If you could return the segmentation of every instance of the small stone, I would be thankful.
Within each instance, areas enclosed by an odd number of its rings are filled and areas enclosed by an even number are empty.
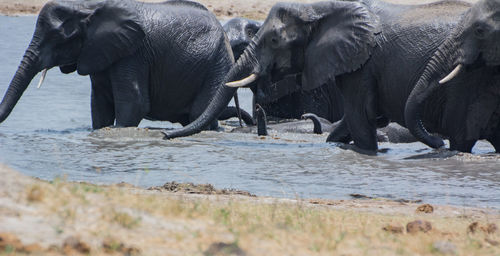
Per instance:
[[[423,232],[425,233],[431,230],[432,228],[432,227],[431,223],[427,221],[417,220],[416,221],[410,222],[406,225],[407,234],[408,233],[412,233]]]
[[[245,256],[247,254],[235,243],[228,243],[220,242],[218,243],[212,243],[210,246],[204,253],[205,256],[220,255],[220,256],[225,255],[241,256]]]
[[[424,204],[417,207],[416,211],[422,213],[433,213],[434,209],[432,205],[428,204]]]
[[[385,231],[398,234],[403,233],[404,228],[401,226],[388,225],[382,228]]]
[[[432,248],[436,251],[442,254],[456,254],[457,250],[456,246],[452,243],[447,241],[437,241],[433,243]]]
[[[27,197],[27,200],[31,202],[39,202],[43,200],[44,195],[43,191],[37,184],[29,189]]]
[[[478,222],[474,222],[470,224],[467,229],[467,233],[475,233],[477,231],[479,224]]]

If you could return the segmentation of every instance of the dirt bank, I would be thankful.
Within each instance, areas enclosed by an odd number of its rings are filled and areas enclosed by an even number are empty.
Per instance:
[[[199,0],[199,2],[206,6],[210,10],[216,14],[219,18],[224,19],[232,17],[245,17],[253,19],[261,20],[265,19],[270,8],[277,2],[282,2],[284,1],[272,0]],[[7,15],[18,15],[37,14],[41,8],[49,0],[0,0],[0,13]],[[388,0],[387,2],[406,4],[415,4],[433,2],[432,0]],[[299,1],[287,1],[290,2],[299,2],[308,3],[315,2],[315,0],[301,0]],[[143,2],[160,2],[164,0],[147,0]]]
[[[0,254],[35,253],[57,255],[91,254],[138,255],[361,255],[367,252],[371,255],[425,255],[437,253],[464,255],[495,255],[500,253],[500,214],[498,210],[405,203],[377,199],[335,200],[298,200],[257,197],[237,191],[219,190],[209,186],[188,186],[171,183],[149,190],[141,189],[125,184],[110,186],[98,186],[90,184],[65,182],[60,179],[48,182],[27,177],[4,166],[0,166],[0,250]]]

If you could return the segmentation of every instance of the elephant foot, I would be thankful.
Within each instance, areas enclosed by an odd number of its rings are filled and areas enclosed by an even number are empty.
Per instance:
[[[343,119],[338,122],[338,123],[337,127],[331,132],[327,138],[326,142],[336,142],[345,143],[347,144],[352,141],[352,138],[350,133],[347,127],[346,121]]]

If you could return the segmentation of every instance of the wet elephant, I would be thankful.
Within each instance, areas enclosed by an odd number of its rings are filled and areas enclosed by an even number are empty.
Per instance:
[[[477,140],[484,139],[490,142],[494,147],[497,153],[500,153],[500,49],[498,45],[500,40],[500,0],[481,0],[463,14],[458,23],[434,52],[428,61],[405,105],[405,119],[407,127],[419,140],[433,148],[441,147],[443,143],[441,139],[428,133],[428,131],[448,135],[450,143],[450,149],[470,153]]]
[[[130,0],[82,1],[57,0],[47,3],[42,9],[38,17],[34,34],[16,73],[10,84],[0,105],[0,123],[6,119],[35,75],[42,71],[42,80],[47,70],[57,66],[64,74],[76,71],[81,75],[89,75],[92,84],[91,101],[92,128],[96,129],[109,126],[125,127],[137,126],[142,119],[161,120],[180,123],[186,125],[197,118],[204,110],[217,89],[224,82],[224,78],[234,61],[222,27],[213,14],[200,4],[188,1],[174,0],[161,3],[143,3]],[[236,116],[236,109],[225,106],[218,116],[229,117]],[[217,118],[203,128],[217,128]]]
[[[307,113],[301,116],[301,120],[290,119],[268,122],[267,119],[266,113],[263,108],[257,105],[257,118],[256,116],[257,124],[256,126],[241,127],[235,128],[230,132],[255,133],[261,136],[265,136],[269,134],[269,130],[279,133],[313,133],[317,134],[330,133],[341,123],[338,121],[333,123],[326,119],[312,113]],[[390,123],[382,128],[377,129],[377,141],[380,142],[403,143],[410,143],[418,141],[406,128],[401,126],[396,123]]]
[[[165,131],[166,138],[170,138],[190,135],[198,132],[212,120],[223,110],[223,105],[227,103],[237,87],[249,86],[254,93],[257,101],[266,102],[283,95],[288,95],[290,91],[310,91],[326,89],[322,94],[327,96],[324,102],[331,102],[330,96],[335,94],[328,89],[336,90],[333,79],[336,74],[353,70],[369,57],[369,52],[362,50],[366,45],[374,45],[371,35],[377,32],[376,18],[360,2],[351,2],[331,1],[310,4],[292,3],[279,3],[272,8],[263,25],[232,69],[228,72],[226,86],[220,88],[207,109],[196,121],[182,129],[171,131]],[[319,74],[315,73],[316,67],[321,61],[330,64],[337,60],[345,62],[346,68],[339,64],[327,72]],[[326,55],[325,46],[318,44],[327,42],[331,48]],[[292,83],[280,83],[290,79]],[[299,86],[299,88],[290,88],[289,85]],[[329,105],[322,105],[323,109],[327,109]],[[330,62],[329,57],[334,57]]]

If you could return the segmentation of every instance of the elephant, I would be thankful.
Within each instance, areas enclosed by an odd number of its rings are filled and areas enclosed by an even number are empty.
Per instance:
[[[236,17],[231,19],[224,23],[223,28],[228,38],[235,60],[237,60],[241,55],[251,41],[254,35],[257,33],[261,26],[261,22],[240,17]]]
[[[135,127],[143,119],[177,122],[185,126],[197,118],[204,110],[234,62],[231,50],[223,29],[217,18],[202,5],[194,2],[182,0],[172,0],[160,3],[144,3],[131,0],[81,1],[56,0],[47,3],[40,12],[32,39],[0,105],[0,123],[7,118],[25,90],[37,73],[42,72],[42,82],[47,70],[57,66],[66,74],[76,71],[80,75],[89,75],[91,82],[91,106],[92,128],[97,129],[110,126],[119,127]],[[225,106],[219,117],[224,118],[237,116],[237,109]],[[206,127],[212,129],[217,127],[217,119]]]
[[[231,132],[256,133],[260,136],[268,136],[268,129],[281,133],[312,133],[317,134],[330,133],[339,125],[340,121],[333,123],[326,119],[312,113],[307,113],[302,115],[300,120],[287,120],[268,124],[265,111],[258,103],[256,108],[257,118],[257,126],[238,127],[231,130]],[[388,125],[377,130],[377,141],[380,142],[403,143],[410,143],[418,141],[409,131],[409,130],[395,123],[389,123]]]
[[[255,126],[237,127],[231,130],[232,133],[256,133],[260,136],[266,136],[269,134],[268,130],[272,130],[281,133],[311,133],[315,127],[310,121],[293,119],[284,119],[274,120],[268,121],[266,112],[263,107],[258,104],[256,104],[255,114],[256,124]],[[323,119],[319,117],[317,118],[323,120]]]
[[[279,121],[285,119],[300,119],[303,113],[314,113],[333,122],[339,120],[343,114],[342,99],[340,93],[333,84],[329,84],[317,89],[309,91],[300,90],[300,86],[296,82],[295,76],[289,76],[273,84],[268,86],[284,88],[289,88],[285,91],[272,95],[267,95],[261,97],[257,103],[254,96],[254,103],[259,104],[266,113],[268,119],[275,121]],[[223,26],[229,39],[236,61],[249,44],[254,36],[261,27],[262,22],[236,17],[226,22]],[[254,112],[254,118],[258,118]],[[256,94],[264,95],[260,92]]]
[[[432,135],[427,131],[448,135],[450,143],[450,149],[470,153],[477,140],[486,139],[495,149],[496,153],[500,153],[500,50],[498,44],[500,37],[500,0],[480,0],[464,13],[458,23],[451,32],[437,48],[429,59],[425,68],[419,77],[405,104],[404,114],[406,125],[417,138],[429,146],[435,148],[440,148],[443,144],[441,139]]]
[[[377,19],[361,2],[347,1],[326,1],[309,4],[297,3],[279,3],[273,6],[267,18],[242,55],[228,73],[226,77],[225,86],[221,86],[207,108],[199,118],[183,128],[171,131],[164,131],[166,139],[190,135],[199,132],[218,115],[238,87],[250,87],[255,96],[257,103],[264,105],[271,103],[294,92],[303,92],[310,94],[320,91],[320,96],[324,99],[314,108],[322,110],[330,108],[327,103],[341,104],[342,97],[338,100],[332,100],[331,96],[342,95],[334,92],[339,90],[335,85],[334,75],[353,70],[360,65],[361,60],[368,58],[369,53],[360,49],[374,45],[371,34],[378,33]],[[334,61],[328,61],[331,56],[347,63],[348,67],[333,67],[333,77],[326,73],[320,74],[315,72],[319,63],[331,65]],[[284,114],[291,112],[285,108],[293,108],[297,104],[291,99],[282,98],[284,103],[288,100],[289,104],[275,104],[285,109]],[[320,114],[332,122],[342,117],[342,113],[333,118]],[[322,43],[332,44],[332,48],[327,54]],[[306,112],[293,113],[294,117],[299,116]],[[314,97],[304,97],[314,103]]]
[[[377,119],[382,117],[408,128],[417,139],[435,148],[443,146],[442,139],[430,135],[425,128],[450,140],[450,149],[469,152],[477,139],[487,139],[498,153],[500,148],[498,91],[495,80],[497,73],[495,47],[486,48],[487,42],[494,42],[497,0],[482,0],[474,4],[458,1],[445,1],[419,5],[399,5],[370,0],[361,2],[335,1],[306,4],[288,3],[275,5],[259,31],[238,61],[228,73],[225,86],[220,89],[201,118],[181,129],[166,133],[166,138],[190,135],[218,113],[234,88],[247,86],[256,91],[261,79],[269,79],[269,74],[274,74],[271,79],[278,80],[282,77],[296,74],[303,89],[316,88],[333,80],[344,98],[344,115],[336,129],[328,136],[327,141],[348,143],[352,141],[361,152],[376,152],[378,148],[376,132]],[[458,65],[454,72],[449,66]],[[461,72],[455,71],[464,66]]]
[[[376,42],[375,47],[364,48],[372,54],[359,69],[335,78],[345,100],[343,124],[331,134],[331,141],[347,142],[352,139],[357,147],[366,150],[373,151],[377,149],[374,120],[376,116],[381,115],[406,127],[420,141],[433,148],[445,147],[442,139],[429,133],[436,133],[450,140],[450,150],[470,152],[478,139],[486,139],[492,144],[498,154],[500,150],[500,114],[499,65],[500,53],[496,44],[500,36],[498,17],[500,17],[500,0],[482,0],[472,5],[468,3],[443,1],[425,5],[408,6],[390,5],[373,1],[366,1],[368,6],[379,18],[381,32],[370,35]]]
[[[387,125],[387,126],[377,129],[377,141],[380,142],[403,143],[411,143],[419,141],[411,134],[409,130],[403,127],[396,123],[392,122]],[[340,120],[339,122],[332,123],[327,120],[316,115],[311,113],[307,113],[302,116],[303,119],[310,119],[313,123],[313,129],[314,133],[319,134],[326,132],[330,133],[340,124]]]

